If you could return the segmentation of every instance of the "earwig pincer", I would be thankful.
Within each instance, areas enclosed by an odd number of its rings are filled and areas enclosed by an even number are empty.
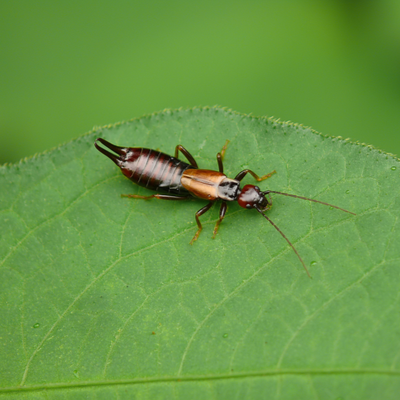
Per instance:
[[[293,245],[285,235],[278,227],[264,212],[270,209],[272,205],[270,194],[278,194],[310,201],[332,207],[353,215],[357,214],[336,206],[320,201],[292,194],[269,190],[263,191],[257,186],[248,184],[241,188],[240,181],[248,174],[252,175],[258,182],[263,181],[275,174],[275,170],[263,176],[259,177],[256,173],[249,169],[242,170],[232,180],[223,173],[223,160],[229,141],[227,141],[221,151],[217,155],[219,171],[199,169],[194,157],[181,145],[176,145],[174,157],[168,155],[158,151],[145,148],[119,147],[101,138],[95,140],[95,147],[114,162],[121,170],[124,175],[138,185],[154,191],[160,191],[166,194],[155,194],[148,196],[129,194],[121,196],[139,199],[149,199],[154,198],[166,200],[184,200],[196,198],[207,200],[209,203],[196,212],[195,217],[198,229],[190,243],[193,244],[199,237],[202,227],[199,217],[209,210],[216,200],[222,200],[218,219],[213,232],[213,239],[216,235],[219,227],[226,213],[228,201],[237,201],[240,206],[247,209],[256,209],[276,229],[292,248],[310,277],[307,268],[303,260]],[[187,163],[178,159],[179,151],[183,154],[190,163]],[[98,142],[111,151],[99,146]]]

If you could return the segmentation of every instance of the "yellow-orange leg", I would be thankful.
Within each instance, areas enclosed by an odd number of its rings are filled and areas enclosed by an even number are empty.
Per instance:
[[[213,202],[209,202],[208,204],[196,212],[195,216],[198,227],[198,229],[196,233],[190,242],[190,244],[193,244],[198,238],[202,230],[202,225],[199,219],[199,217],[209,210],[213,204]]]
[[[251,170],[247,169],[238,173],[236,177],[234,179],[241,181],[246,175],[248,173],[250,173],[257,181],[261,181],[265,180],[269,178],[274,174],[277,172],[275,170],[270,173],[260,177],[254,172]]]
[[[226,142],[222,149],[221,150],[220,155],[221,153],[222,160],[223,160],[227,147],[230,142],[229,140],[226,140]]]
[[[219,218],[219,219],[216,224],[213,232],[213,236],[212,238],[214,239],[218,231],[220,223],[221,223],[225,215],[227,209],[227,205],[226,202],[222,202],[220,209]]]

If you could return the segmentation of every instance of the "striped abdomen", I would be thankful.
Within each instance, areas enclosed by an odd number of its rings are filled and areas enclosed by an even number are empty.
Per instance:
[[[134,182],[139,185],[155,191],[162,191],[174,194],[186,194],[189,192],[181,185],[181,178],[184,171],[189,168],[194,169],[196,168],[176,158],[154,150],[143,148],[127,148],[125,157],[119,157],[119,165],[123,173]]]

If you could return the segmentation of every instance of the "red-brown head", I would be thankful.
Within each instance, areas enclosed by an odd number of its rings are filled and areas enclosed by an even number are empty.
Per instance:
[[[244,208],[248,209],[255,208],[261,211],[265,211],[270,208],[271,204],[265,196],[258,186],[248,184],[243,187],[237,199],[239,205]]]

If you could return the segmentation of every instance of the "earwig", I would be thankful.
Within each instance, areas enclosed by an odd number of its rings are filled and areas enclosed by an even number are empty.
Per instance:
[[[217,155],[219,171],[199,169],[194,157],[181,145],[176,145],[174,157],[168,155],[158,151],[144,148],[131,148],[116,146],[101,138],[97,138],[94,144],[97,149],[113,161],[121,170],[124,175],[138,185],[154,191],[161,191],[168,194],[155,194],[148,196],[129,194],[120,196],[139,199],[149,199],[154,198],[166,200],[184,200],[196,198],[207,200],[210,202],[195,213],[195,217],[198,229],[189,244],[193,244],[198,238],[202,230],[202,226],[199,217],[209,210],[216,200],[222,200],[218,219],[213,232],[214,239],[227,210],[227,201],[237,201],[240,206],[247,209],[256,209],[275,228],[291,247],[302,264],[309,277],[311,277],[304,262],[294,246],[279,228],[265,213],[272,205],[269,194],[277,194],[302,199],[332,207],[353,215],[357,214],[334,205],[313,199],[286,193],[271,190],[261,191],[258,186],[248,184],[240,189],[240,181],[248,174],[252,175],[258,182],[263,181],[275,174],[275,170],[263,176],[259,177],[256,173],[249,169],[242,170],[232,180],[223,173],[223,160],[229,141],[227,141],[221,151]],[[184,162],[178,159],[179,151],[185,156],[189,163]],[[115,154],[99,146],[97,142],[101,143]]]

